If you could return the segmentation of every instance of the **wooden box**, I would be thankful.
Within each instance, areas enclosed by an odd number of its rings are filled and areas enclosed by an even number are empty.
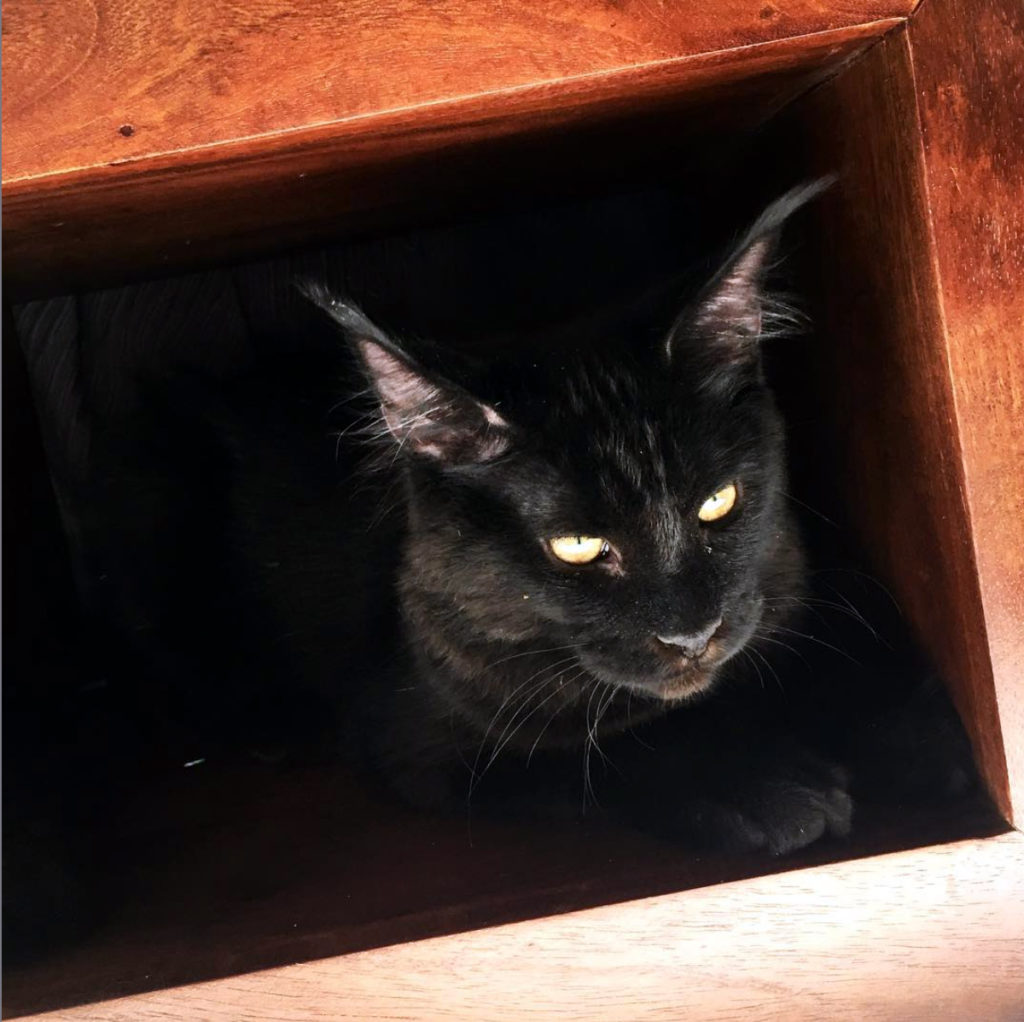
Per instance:
[[[817,371],[836,395],[828,440],[839,453],[850,516],[958,704],[986,784],[1010,829],[994,836],[823,865],[815,856],[762,866],[771,873],[738,880],[750,867],[666,863],[664,846],[567,842],[562,860],[539,867],[527,837],[496,831],[468,854],[461,836],[441,840],[418,818],[383,823],[347,853],[349,864],[382,857],[368,885],[394,877],[389,897],[366,897],[359,877],[303,858],[282,834],[254,836],[241,821],[294,813],[295,787],[263,793],[219,831],[214,800],[196,827],[206,880],[185,894],[209,911],[174,916],[168,891],[61,957],[8,974],[6,1013],[70,1019],[390,1017],[471,1018],[1011,1018],[1024,1016],[1024,839],[1012,828],[1024,812],[1024,26],[1019,0],[752,0],[461,2],[156,3],[7,0],[4,5],[3,230],[6,303],[259,256],[356,232],[430,221],[458,212],[571,191],[581,179],[628,180],[640,160],[684,159],[688,148],[760,127],[804,176],[837,171],[841,180],[815,210],[821,327],[834,341]],[[24,583],[50,564],[43,548],[24,539],[56,525],[30,516],[45,477],[16,349],[5,336],[6,635],[56,598]],[[256,847],[248,895],[215,863],[244,858]],[[420,890],[403,890],[412,855],[437,875]],[[333,795],[322,780],[304,795],[306,809]],[[225,802],[239,794],[228,777],[218,787]],[[276,854],[288,867],[263,871]]]

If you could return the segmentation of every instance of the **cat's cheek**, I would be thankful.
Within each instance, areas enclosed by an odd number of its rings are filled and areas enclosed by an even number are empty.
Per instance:
[[[756,636],[764,618],[765,599],[760,595],[755,596],[744,594],[739,605],[728,612],[725,617],[725,623],[719,633],[714,662],[716,667],[720,667],[741,652]]]

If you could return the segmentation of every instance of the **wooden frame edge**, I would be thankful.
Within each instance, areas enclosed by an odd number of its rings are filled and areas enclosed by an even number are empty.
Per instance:
[[[566,1018],[604,1019],[697,1017],[706,1019],[935,1018],[1011,1018],[1024,1002],[1024,834],[1014,833],[845,862],[380,949],[32,1016],[39,1020],[160,1020],[186,1017],[221,1022],[249,1016],[285,1020],[387,1017],[486,1020]]]

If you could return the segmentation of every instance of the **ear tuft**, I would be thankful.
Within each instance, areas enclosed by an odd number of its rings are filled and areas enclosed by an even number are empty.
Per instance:
[[[298,284],[299,290],[314,304],[327,314],[343,331],[349,338],[366,337],[387,343],[387,337],[358,307],[339,298],[320,282],[306,280]]]
[[[762,291],[768,260],[777,243],[777,233],[757,238],[737,254],[712,283],[700,300],[692,323],[701,335],[734,343],[760,337],[762,324]]]
[[[495,409],[471,396],[459,386],[423,369],[356,307],[333,296],[319,285],[305,285],[303,291],[339,324],[354,345],[378,399],[385,432],[398,446],[399,452],[425,457],[452,466],[487,462],[505,453],[511,444],[511,428]]]
[[[706,287],[695,304],[677,321],[665,345],[670,360],[685,337],[691,337],[725,365],[739,365],[758,361],[759,341],[766,336],[780,334],[800,324],[800,313],[766,293],[765,282],[785,222],[793,213],[833,184],[835,179],[830,176],[795,188],[771,204],[755,222],[720,270]]]

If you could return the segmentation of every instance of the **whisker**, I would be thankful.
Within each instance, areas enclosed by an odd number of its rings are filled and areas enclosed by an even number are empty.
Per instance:
[[[812,597],[772,597],[764,599],[765,604],[773,606],[785,603],[795,604],[812,612],[825,624],[830,624],[818,608],[836,611],[852,619],[860,624],[871,633],[876,640],[885,643],[877,631],[852,602],[833,589],[837,596],[845,602],[841,604],[833,601]]]
[[[560,646],[537,650],[532,649],[513,654],[488,664],[484,668],[484,670],[490,670],[495,667],[521,657],[561,651],[568,649],[572,649],[576,647],[575,642]]]
[[[590,694],[585,709],[585,725],[587,729],[587,734],[584,744],[584,781],[583,812],[586,812],[588,796],[593,805],[599,809],[600,805],[593,787],[591,772],[591,748],[597,749],[598,753],[604,757],[596,740],[595,729],[597,721],[592,725],[590,721],[590,711],[595,696],[600,691],[599,687],[603,684],[599,679],[595,678],[590,690]]]
[[[804,508],[834,528],[838,528],[835,522],[816,509],[785,490],[778,491],[785,497]]]
[[[528,708],[531,701],[546,689],[557,684],[557,675],[553,678],[546,678],[537,683],[520,701],[515,711],[496,741],[489,759],[484,768],[484,774],[496,760],[502,751],[526,722],[536,711],[536,707],[520,717]]]
[[[533,708],[520,722],[515,729],[495,752],[492,758],[496,758],[501,750],[528,721],[562,690],[561,682],[564,674],[572,668],[568,668],[559,675],[544,684],[553,690]],[[528,767],[533,753],[542,736],[551,722],[560,710],[551,715],[531,746],[527,759]],[[536,692],[531,694],[531,698],[540,693]]]
[[[565,702],[550,715],[548,720],[541,729],[530,748],[527,758],[527,766],[529,766],[533,755],[546,731],[554,720],[570,703]],[[581,668],[575,675],[566,682],[564,676],[568,672],[569,668],[558,676],[556,689],[542,702],[541,706],[560,691],[564,683],[573,684],[587,673],[585,668]]]
[[[894,595],[881,581],[872,575],[858,569],[850,568],[824,568],[813,570],[809,573],[815,577],[834,573],[851,575],[871,583],[885,595],[899,614],[903,616],[902,610]]]
[[[491,732],[509,704],[533,679],[533,677],[527,679],[506,695],[490,720],[478,747],[476,756],[471,771],[471,777],[468,795],[470,798],[481,775],[478,771],[479,764]]]
[[[785,689],[777,672],[767,657],[759,650],[755,647],[750,647],[750,653],[759,657],[764,665],[773,677],[780,691],[785,695]]]
[[[606,765],[611,767],[621,774],[620,770],[605,752],[601,748],[598,740],[599,724],[619,693],[619,689],[613,686],[608,686],[608,692],[603,702],[599,702],[598,708],[595,717],[593,730],[595,747]]]
[[[571,664],[576,657],[573,655],[544,666],[521,683],[507,695],[492,718],[481,740],[472,769],[469,793],[470,798],[480,780],[494,762],[501,751],[516,732],[518,727],[509,734],[521,712],[528,706],[529,702],[554,680],[540,677],[550,671],[557,671],[563,664]],[[510,719],[494,742],[490,757],[482,770],[478,769],[492,730],[510,705],[514,707]],[[542,679],[524,694],[519,694],[538,678]]]
[[[808,641],[814,642],[844,657],[857,666],[863,667],[863,664],[842,649],[815,636],[792,629],[779,626],[775,626],[772,632],[781,632],[785,634],[793,635]],[[781,641],[779,644],[784,645]]]
[[[771,643],[781,647],[792,653],[800,659],[806,666],[810,667],[810,664],[797,648],[777,638],[773,637],[773,634],[769,634],[759,631],[755,631],[756,641]],[[753,649],[753,642],[748,648]]]
[[[765,689],[765,684],[763,675],[758,664],[754,661],[750,655],[750,647],[745,647],[740,650],[740,652],[747,660],[751,665],[758,676],[761,687]]]

